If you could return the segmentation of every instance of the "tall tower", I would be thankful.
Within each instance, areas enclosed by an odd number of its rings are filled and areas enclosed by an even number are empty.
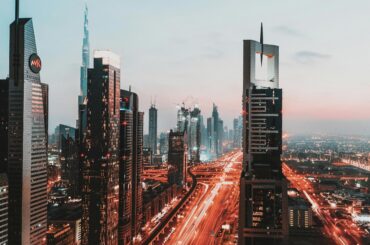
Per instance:
[[[120,57],[109,51],[96,51],[94,54],[94,68],[88,70],[87,102],[86,106],[87,112],[87,117],[86,138],[83,143],[85,152],[82,153],[83,165],[82,212],[82,245],[95,244],[98,240],[101,244],[108,245],[118,244],[119,179],[119,165],[120,151],[119,147],[120,95]]]
[[[239,244],[283,244],[288,232],[286,182],[282,172],[281,160],[282,146],[282,91],[279,87],[279,46],[264,44],[261,25],[261,41],[244,40],[244,49],[243,102],[243,168],[240,185],[239,240]]]
[[[155,104],[152,104],[149,110],[149,144],[153,154],[157,154],[157,115],[158,111],[155,107]]]
[[[212,118],[213,131],[212,132],[212,150],[213,148],[216,155],[216,157],[218,157],[220,153],[219,150],[219,115],[217,107],[214,103],[213,105]]]
[[[16,19],[10,26],[9,83],[9,113],[8,150],[8,167],[9,193],[9,216],[9,244],[46,244],[47,214],[47,146],[46,124],[47,110],[45,109],[46,93],[43,94],[43,90],[39,72],[42,65],[41,60],[37,53],[36,43],[32,20],[31,18],[19,18],[18,1],[16,1]]]
[[[120,113],[121,123],[120,138],[121,142],[120,181],[120,210],[119,215],[120,219],[119,232],[119,244],[129,244],[133,242],[133,238],[138,235],[139,230],[141,226],[142,216],[142,189],[143,155],[143,113],[139,111],[139,99],[137,94],[130,91],[121,90],[121,109]]]
[[[77,132],[78,138],[77,136],[77,141],[79,153],[79,171],[78,175],[77,182],[75,183],[78,188],[75,190],[80,190],[82,186],[82,178],[83,158],[82,156],[86,150],[84,148],[84,143],[86,135],[87,117],[87,107],[86,109],[87,101],[87,96],[88,74],[88,69],[90,66],[90,45],[89,41],[88,18],[88,11],[87,4],[85,4],[84,19],[84,30],[82,50],[82,65],[80,68],[80,94],[78,97],[78,113]],[[76,197],[81,195],[80,191],[75,192]]]

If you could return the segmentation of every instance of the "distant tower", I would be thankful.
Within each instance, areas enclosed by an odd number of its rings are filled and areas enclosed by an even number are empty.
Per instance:
[[[94,56],[94,67],[88,70],[87,102],[86,106],[87,116],[86,138],[83,143],[85,152],[82,152],[83,167],[82,210],[82,237],[81,242],[83,245],[94,244],[98,241],[102,244],[118,244],[119,196],[119,177],[120,151],[119,146],[120,134],[120,60],[119,56],[109,51],[95,51]]]
[[[19,18],[18,11],[18,0],[16,0],[16,19],[10,26],[9,83],[9,112],[8,149],[8,167],[9,199],[9,230],[9,244],[46,244],[47,216],[47,124],[45,119],[47,115],[46,102],[47,90],[41,82],[40,73],[42,63],[37,53],[36,42],[32,20],[28,18]]]
[[[243,168],[240,185],[239,240],[239,244],[257,245],[262,244],[284,244],[288,234],[286,181],[282,173],[281,155],[282,151],[282,91],[279,87],[279,46],[263,44],[263,36],[261,32],[261,41],[244,40],[243,109]],[[257,72],[258,68],[264,72],[260,78]],[[266,63],[255,61],[264,58]]]
[[[217,106],[214,104],[213,103],[212,119],[213,131],[211,132],[212,134],[212,147],[210,148],[214,149],[214,151],[217,157],[220,155],[220,148],[219,143],[220,145],[219,138],[220,135],[219,130],[219,115]]]
[[[158,111],[155,107],[155,104],[152,104],[149,110],[149,145],[151,149],[153,154],[157,154],[157,115]]]

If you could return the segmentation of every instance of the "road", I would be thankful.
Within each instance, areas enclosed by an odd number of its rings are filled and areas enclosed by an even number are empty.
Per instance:
[[[239,182],[241,167],[241,160],[242,156],[241,152],[233,152],[211,163],[199,165],[193,168],[192,171],[197,177],[198,183],[198,191],[196,196],[190,203],[186,210],[182,215],[174,228],[174,232],[167,238],[167,244],[218,244],[225,243],[223,235],[226,233],[221,229],[222,225],[229,224],[235,226],[237,221],[239,194]]]

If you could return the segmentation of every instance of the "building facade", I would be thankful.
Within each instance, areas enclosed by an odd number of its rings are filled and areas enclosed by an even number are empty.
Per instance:
[[[277,244],[284,243],[288,233],[287,212],[287,199],[286,182],[282,172],[281,158],[282,148],[282,91],[279,87],[278,56],[279,46],[265,44],[250,40],[244,40],[244,47],[243,115],[243,168],[240,185],[239,244]],[[257,76],[256,69],[262,69],[266,72],[263,79]],[[261,63],[255,61],[260,59]]]
[[[37,53],[36,43],[32,20],[29,18],[23,18],[19,19],[17,13],[16,20],[10,25],[10,53],[9,58],[10,62],[9,81],[9,104],[8,137],[8,170],[9,190],[9,204],[12,208],[9,211],[9,233],[9,244],[46,244],[47,216],[47,128],[45,117],[47,117],[47,111],[45,107],[46,95],[43,91],[43,86],[41,82],[39,73],[42,65],[41,60]]]
[[[119,197],[119,161],[120,155],[119,150],[120,94],[120,57],[109,51],[95,51],[94,56],[94,68],[88,69],[87,104],[87,117],[86,138],[84,142],[83,163],[82,214],[82,244],[92,244],[98,241],[102,244],[108,245],[118,244],[118,213],[119,209],[118,205]]]

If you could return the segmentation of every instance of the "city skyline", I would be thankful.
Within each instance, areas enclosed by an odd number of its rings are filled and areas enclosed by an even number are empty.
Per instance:
[[[124,3],[112,0],[116,5],[92,3],[93,12],[86,1],[46,4],[45,0],[40,0],[33,5],[21,4],[24,0],[14,0],[15,19],[9,22],[8,77],[0,78],[0,243],[19,244],[62,245],[236,244],[241,245],[370,244],[370,119],[367,115],[370,100],[366,93],[366,54],[348,57],[349,43],[359,44],[367,38],[351,42],[356,29],[348,28],[349,35],[329,43],[330,38],[337,37],[336,31],[360,20],[357,10],[347,15],[352,18],[345,23],[339,14],[345,7],[326,3],[319,10],[310,0],[295,6],[291,0],[277,3],[272,0],[261,3],[232,2],[227,4],[220,0],[211,5],[191,0],[185,4],[160,0],[156,2]],[[77,10],[82,6],[82,21],[79,62],[75,62],[74,45]],[[25,17],[19,6],[38,13],[40,19]],[[274,24],[267,25],[262,21],[249,29],[258,18]],[[79,89],[75,95],[72,87],[76,84]],[[65,13],[60,24],[58,13]],[[42,18],[41,35],[37,26]],[[78,72],[78,80],[73,77],[75,68]],[[333,13],[324,11],[330,6]],[[323,30],[331,23],[329,31]],[[319,30],[320,37],[313,36]]]
[[[260,21],[265,22],[265,43],[275,40],[284,51],[281,57],[281,81],[284,86],[284,131],[296,133],[324,133],[356,134],[369,131],[370,117],[367,113],[370,102],[365,93],[370,87],[366,81],[366,55],[368,51],[364,50],[361,56],[356,57],[349,42],[365,45],[370,39],[370,35],[364,33],[367,4],[364,0],[356,9],[348,7],[344,1],[334,7],[329,3],[321,3],[317,9],[318,2],[305,1],[295,6],[290,0],[283,3],[272,3],[266,8],[263,3],[245,3],[241,1],[230,3],[214,2],[210,4],[191,1],[184,3],[170,3],[166,1],[138,3],[122,3],[117,1],[115,9],[89,0],[89,13],[91,50],[108,48],[120,55],[123,65],[122,88],[127,89],[129,85],[142,96],[142,110],[146,111],[150,105],[150,98],[156,97],[159,111],[158,132],[166,131],[175,126],[176,105],[187,99],[189,103],[197,101],[204,115],[210,115],[213,102],[219,105],[221,115],[230,129],[233,120],[240,112],[241,87],[240,83],[242,58],[239,51],[242,46],[240,40],[251,37],[258,37],[258,25]],[[84,1],[63,1],[63,3],[48,3],[41,1],[22,1],[20,16],[32,16],[37,29],[39,52],[44,64],[42,79],[50,84],[50,129],[61,123],[76,127],[77,112],[76,97],[79,93],[79,68],[81,64],[81,49],[83,33],[83,21]],[[7,0],[2,3],[0,22],[0,31],[5,34],[0,38],[0,69],[1,77],[7,76],[8,24],[13,18],[13,1]],[[345,40],[342,38],[344,27],[353,27]],[[162,93],[164,88],[177,89],[179,93]],[[347,9],[351,9],[349,18],[340,18]],[[104,23],[117,23],[107,28]],[[207,94],[201,93],[205,88],[210,90]],[[116,34],[112,27],[122,30]],[[108,40],[103,39],[107,35],[113,38]],[[63,18],[68,9],[68,18]],[[147,124],[148,115],[144,115]],[[279,14],[271,15],[276,10]],[[194,89],[196,84],[201,89]],[[320,85],[320,92],[315,88]],[[61,110],[67,107],[71,110]]]

